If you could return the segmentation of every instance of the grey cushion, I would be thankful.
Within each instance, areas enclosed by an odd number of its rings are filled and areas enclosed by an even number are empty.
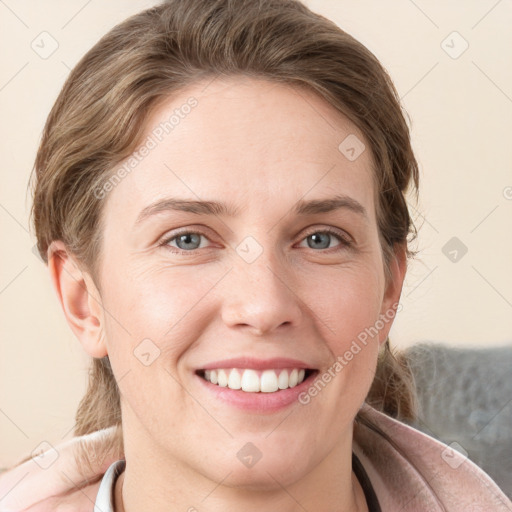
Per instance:
[[[481,349],[452,347],[432,342],[425,342],[411,347],[405,350],[415,379],[419,401],[419,419],[413,426],[447,444],[456,441],[467,453],[468,457],[494,479],[508,497],[512,498],[512,347],[492,347]]]

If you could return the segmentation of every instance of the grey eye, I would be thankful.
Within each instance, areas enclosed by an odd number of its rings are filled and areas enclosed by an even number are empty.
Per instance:
[[[308,247],[313,248],[325,249],[329,247],[331,239],[333,235],[329,233],[320,232],[314,233],[306,237],[308,241]]]
[[[183,233],[170,240],[172,241],[176,240],[177,247],[180,249],[185,250],[197,249],[200,245],[202,235],[197,233]]]

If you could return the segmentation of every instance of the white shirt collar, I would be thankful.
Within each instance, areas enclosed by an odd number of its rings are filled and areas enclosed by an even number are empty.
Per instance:
[[[119,475],[124,471],[126,462],[123,458],[111,464],[105,473],[103,477],[99,488],[94,507],[94,512],[114,512],[114,495],[115,483]]]

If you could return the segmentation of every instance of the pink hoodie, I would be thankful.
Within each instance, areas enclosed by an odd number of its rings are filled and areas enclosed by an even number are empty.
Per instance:
[[[364,404],[365,413],[397,444],[398,450],[379,434],[360,423],[354,424],[353,451],[361,462],[369,478],[383,512],[512,512],[512,502],[486,473],[463,455],[431,437]],[[101,439],[112,434],[113,427],[70,440],[58,447],[61,455],[49,469],[42,469],[32,459],[0,476],[0,512],[17,512],[30,508],[30,512],[45,512],[57,510],[72,510],[82,512],[93,512],[102,477],[115,460],[105,460],[102,472],[95,476],[93,483],[69,495],[63,507],[62,498],[56,496],[68,490],[70,481],[79,481],[77,474],[73,473],[72,456],[69,448],[79,440],[93,439],[101,444]]]
[[[372,419],[397,445],[406,458],[400,453],[383,437],[363,425],[358,424],[354,426],[353,450],[359,458],[365,469],[371,482],[383,512],[409,511],[414,512],[512,512],[512,502],[486,473],[470,460],[443,443],[415,429],[384,414],[365,404],[363,407]]]

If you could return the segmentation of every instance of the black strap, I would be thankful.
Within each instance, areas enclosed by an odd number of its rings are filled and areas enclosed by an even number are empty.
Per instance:
[[[382,512],[381,508],[374,490],[372,486],[369,478],[362,464],[353,451],[352,453],[352,467],[355,474],[364,492],[369,512]]]

